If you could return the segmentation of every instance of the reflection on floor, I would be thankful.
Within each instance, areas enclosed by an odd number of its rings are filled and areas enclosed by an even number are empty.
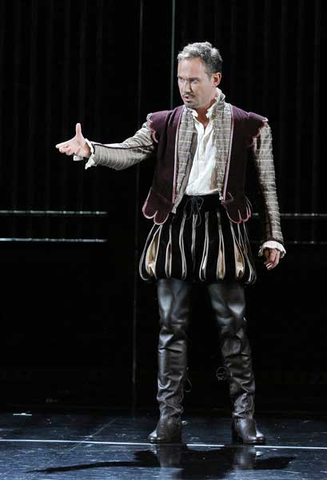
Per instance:
[[[179,445],[154,446],[147,442],[147,434],[155,427],[156,419],[154,414],[121,412],[106,413],[94,412],[80,413],[74,412],[56,413],[52,412],[17,411],[0,413],[0,480],[88,479],[111,480],[156,479],[183,479],[187,480],[222,479],[260,480],[299,479],[320,480],[327,477],[327,433],[326,416],[301,413],[291,415],[279,414],[256,416],[260,427],[267,436],[267,445],[254,447],[232,444],[230,434],[230,418],[217,412],[184,416],[184,443]]]

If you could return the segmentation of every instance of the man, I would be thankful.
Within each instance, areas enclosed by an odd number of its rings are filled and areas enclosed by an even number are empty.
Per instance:
[[[220,335],[221,350],[228,377],[233,408],[232,435],[246,444],[263,444],[266,437],[258,430],[254,417],[254,402],[255,386],[250,347],[246,332],[244,286],[257,280],[245,224],[251,214],[251,205],[244,192],[245,175],[247,159],[254,165],[263,202],[264,237],[259,254],[265,256],[265,264],[268,270],[275,268],[284,252],[275,183],[271,134],[267,119],[253,113],[248,113],[226,102],[224,94],[218,87],[222,77],[222,59],[219,51],[207,42],[188,44],[178,55],[178,82],[180,94],[184,104],[172,110],[150,114],[140,130],[132,137],[119,144],[106,145],[89,141],[83,137],[80,123],[76,127],[76,136],[70,140],[57,145],[60,152],[75,156],[74,160],[87,159],[86,167],[103,165],[120,170],[152,157],[156,157],[156,167],[152,186],[143,207],[143,214],[154,221],[140,260],[140,274],[143,279],[157,281],[160,324],[158,355],[158,399],[160,416],[156,429],[148,436],[152,443],[180,442],[182,437],[182,403],[187,364],[187,335],[191,305],[190,300],[193,286],[199,281],[206,285]]]

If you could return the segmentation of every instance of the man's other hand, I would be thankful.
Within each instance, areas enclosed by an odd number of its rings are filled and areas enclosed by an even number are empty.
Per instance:
[[[278,265],[280,258],[280,251],[276,249],[272,248],[265,248],[264,253],[264,255],[266,259],[266,261],[264,262],[267,269],[268,270],[270,270],[274,268]]]

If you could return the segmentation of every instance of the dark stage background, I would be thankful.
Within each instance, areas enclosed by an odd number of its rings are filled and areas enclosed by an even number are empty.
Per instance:
[[[147,163],[119,173],[99,166],[85,172],[83,165],[59,154],[54,145],[73,136],[76,122],[81,122],[86,138],[107,143],[120,141],[132,135],[145,119],[147,113],[179,105],[179,96],[175,84],[176,54],[188,42],[208,40],[220,48],[224,61],[222,88],[229,102],[268,117],[273,130],[277,180],[287,255],[276,271],[266,273],[258,260],[259,282],[247,290],[249,333],[252,343],[258,391],[258,408],[324,409],[327,393],[325,286],[327,231],[325,160],[326,123],[323,115],[326,102],[326,2],[322,0],[165,0],[131,0],[124,2],[105,0],[0,0],[0,136],[1,343],[0,356],[1,406],[6,407],[155,407],[157,323],[155,288],[138,280],[137,263],[150,224],[140,214],[151,180],[154,165]],[[215,332],[204,292],[195,293],[190,346],[190,378],[194,387],[184,400],[191,409],[227,407],[226,384],[216,381],[216,370],[220,364]],[[250,229],[255,250],[259,239],[258,220],[254,217]]]

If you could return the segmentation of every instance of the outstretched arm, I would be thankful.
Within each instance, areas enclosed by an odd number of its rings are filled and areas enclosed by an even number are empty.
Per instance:
[[[81,124],[77,122],[76,127],[76,132],[75,136],[71,139],[67,141],[57,144],[56,147],[60,152],[69,155],[77,155],[85,158],[89,158],[91,154],[90,149],[82,133]]]
[[[106,166],[118,170],[124,169],[130,167],[151,157],[155,151],[156,145],[152,136],[152,132],[147,123],[144,123],[142,127],[131,137],[120,143],[104,144],[96,142],[90,141],[83,137],[80,124],[76,124],[76,135],[71,139],[56,145],[60,152],[69,155],[74,155],[74,160],[83,160],[85,157],[89,159],[85,166],[87,168],[98,165]]]

